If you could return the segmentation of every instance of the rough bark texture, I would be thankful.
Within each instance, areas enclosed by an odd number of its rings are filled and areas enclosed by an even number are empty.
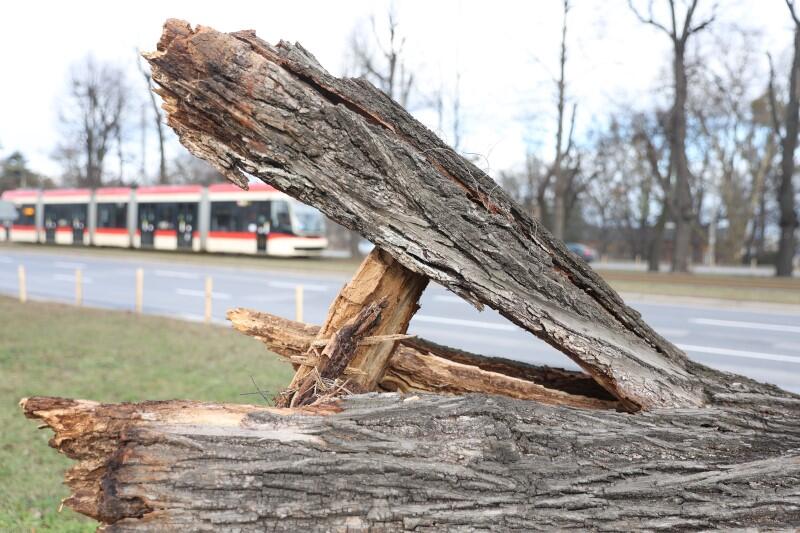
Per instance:
[[[378,384],[381,390],[407,392],[432,392],[456,394],[473,393],[494,394],[558,405],[598,409],[620,409],[620,403],[586,374],[547,367],[535,366],[503,359],[486,357],[457,350],[413,337],[401,341],[389,360],[387,370]],[[228,318],[237,330],[261,340],[270,350],[292,362],[307,361],[313,344],[318,336],[319,327],[292,321],[265,313],[238,308],[228,312]]]
[[[185,145],[244,186],[244,172],[253,173],[369,237],[392,257],[377,251],[335,301],[322,329],[238,310],[239,329],[255,335],[281,354],[332,379],[347,373],[363,348],[382,354],[385,374],[375,373],[376,382],[388,389],[466,393],[473,390],[513,396],[364,394],[290,409],[177,401],[111,405],[55,398],[32,398],[21,402],[26,416],[43,421],[56,432],[50,444],[79,462],[66,476],[73,494],[65,504],[102,522],[106,531],[365,531],[584,530],[790,528],[800,524],[800,398],[776,388],[698,365],[650,329],[604,282],[516,206],[486,175],[454,153],[389,99],[364,82],[331,78],[300,46],[269,46],[249,32],[228,35],[170,20],[151,62],[171,123]],[[593,377],[478,356],[395,334],[404,332],[428,277],[475,303],[491,305],[516,323],[567,353]],[[400,342],[394,353],[373,347]],[[419,281],[411,291],[399,279]],[[371,335],[390,343],[367,344]],[[308,349],[325,345],[322,355]]]
[[[375,247],[363,261],[351,280],[343,288],[331,304],[324,324],[317,334],[317,340],[328,340],[368,306],[379,301],[384,302],[380,321],[372,332],[374,336],[406,333],[411,318],[418,307],[418,301],[428,282],[427,278],[405,268],[388,254]],[[383,377],[390,357],[395,347],[394,341],[359,346],[348,363],[351,373],[348,378],[351,390],[372,391]],[[300,365],[288,388],[275,402],[280,408],[297,405],[293,391],[301,389],[301,383],[308,382],[307,377],[312,371],[312,366]]]
[[[173,20],[167,22],[157,52],[148,55],[171,124],[188,150],[210,162],[234,182],[246,187],[248,172],[315,207],[348,228],[358,230],[406,268],[436,281],[477,305],[490,305],[515,323],[563,351],[630,409],[702,406],[712,393],[730,388],[729,378],[690,363],[682,352],[652,330],[605,282],[521,209],[487,175],[454,152],[394,102],[363,80],[339,79],[330,76],[302,46],[283,43],[273,47],[250,32],[227,34]],[[748,382],[755,392],[761,387]]]
[[[21,402],[26,415],[44,422],[56,431],[50,444],[79,462],[66,476],[73,495],[66,504],[105,523],[104,531],[405,531],[662,530],[673,531],[752,528],[788,530],[800,526],[800,399],[786,399],[753,409],[762,399],[746,394],[726,394],[715,398],[716,407],[665,410],[634,414],[582,410],[488,396],[405,396],[375,393],[338,400],[336,404],[298,410],[176,402],[110,405],[50,398],[33,398]]]
[[[789,79],[788,102],[785,109],[785,129],[781,142],[781,149],[782,155],[779,181],[776,190],[779,213],[780,234],[778,252],[776,259],[776,276],[791,277],[793,273],[795,252],[796,248],[795,233],[798,226],[798,218],[796,210],[794,189],[795,167],[795,157],[800,129],[800,20],[796,20],[793,3],[790,10],[795,21],[795,28],[793,58]]]

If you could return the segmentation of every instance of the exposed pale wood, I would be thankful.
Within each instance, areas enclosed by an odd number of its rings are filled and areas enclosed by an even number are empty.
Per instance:
[[[335,331],[324,347],[323,351],[317,353],[317,361],[312,371],[307,374],[297,385],[297,389],[291,391],[290,407],[309,405],[314,403],[320,399],[340,391],[361,392],[350,383],[357,382],[358,372],[351,372],[351,377],[345,382],[340,382],[355,356],[360,341],[368,335],[381,322],[381,313],[387,306],[386,298],[363,307],[356,316],[347,321],[342,327]]]
[[[179,401],[108,405],[72,400],[33,398],[21,402],[26,415],[55,429],[51,444],[78,462],[66,477],[72,494],[65,504],[104,522],[106,532],[202,531],[472,531],[601,530],[605,531],[794,530],[800,523],[800,399],[731,394],[714,399],[714,408],[660,410],[635,414],[582,410],[498,397],[372,394],[347,397],[334,404],[291,410],[237,405],[213,405]]]
[[[559,405],[598,409],[616,409],[621,405],[586,374],[532,365],[498,358],[489,358],[441,346],[413,337],[402,340],[390,359],[388,367],[379,385],[383,390],[409,392],[433,392],[459,394],[470,393],[495,394]],[[304,360],[318,334],[318,328],[265,313],[239,308],[228,311],[228,317],[234,328],[263,342],[269,350],[290,360]]]
[[[410,270],[433,279],[477,305],[490,305],[513,322],[565,353],[630,409],[703,406],[710,395],[731,387],[731,378],[691,363],[682,352],[655,332],[596,274],[518,206],[488,175],[451,149],[394,102],[363,80],[337,79],[326,72],[306,49],[283,42],[273,47],[249,31],[225,34],[206,27],[191,28],[186,22],[167,21],[157,52],[148,55],[170,124],[188,150],[208,161],[233,181],[246,187],[248,173],[317,208],[349,229],[357,230]],[[761,387],[747,380],[753,392],[763,392]]]
[[[376,336],[405,333],[412,316],[418,308],[418,301],[428,282],[426,277],[406,269],[389,255],[375,247],[362,262],[352,279],[346,284],[331,304],[324,324],[317,334],[317,339],[329,339],[368,305],[378,301],[385,301],[380,322],[371,334]],[[373,391],[382,378],[396,342],[359,345],[349,366],[354,372],[350,373],[349,381],[354,390]],[[300,389],[302,383],[308,383],[307,378],[313,367],[300,365],[286,392],[276,399],[277,406],[286,407],[292,405],[292,392]]]

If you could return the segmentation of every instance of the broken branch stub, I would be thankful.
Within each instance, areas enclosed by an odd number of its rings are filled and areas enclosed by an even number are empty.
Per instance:
[[[585,373],[535,366],[515,361],[486,357],[448,348],[414,337],[401,339],[389,362],[379,386],[379,390],[405,392],[430,392],[456,394],[477,393],[498,395],[550,404],[595,409],[620,409],[620,404]],[[318,359],[309,360],[308,351],[315,343],[319,328],[265,313],[239,308],[228,310],[227,316],[235,329],[264,343],[269,350],[291,362],[300,360],[315,365]]]
[[[324,324],[317,333],[317,340],[328,342],[370,305],[380,302],[382,307],[380,322],[375,327],[371,334],[377,336],[402,334],[406,332],[413,313],[418,309],[418,301],[428,282],[426,277],[408,270],[386,253],[375,247],[365,258],[352,278],[343,288],[331,304]],[[396,343],[392,342],[362,344],[356,347],[346,366],[351,371],[348,381],[351,385],[349,390],[370,391],[374,390],[383,377]],[[309,374],[319,375],[319,364],[316,370],[308,364],[300,364],[288,388],[276,398],[276,406],[283,407],[295,405],[293,395],[301,389]]]
[[[248,173],[317,208],[337,222],[364,235],[409,270],[436,281],[477,305],[489,305],[508,319],[565,353],[630,409],[699,406],[705,403],[711,389],[725,388],[724,378],[697,370],[680,350],[652,330],[606,283],[517,205],[490,177],[451,149],[398,105],[364,80],[338,79],[328,74],[304,48],[283,42],[273,47],[249,31],[225,34],[206,27],[191,28],[185,21],[168,20],[156,52],[147,55],[171,125],[189,151],[211,163],[231,180],[246,188]]]

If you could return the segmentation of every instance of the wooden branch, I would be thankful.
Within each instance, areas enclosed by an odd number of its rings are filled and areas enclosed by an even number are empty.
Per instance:
[[[414,337],[401,340],[388,363],[388,367],[379,385],[382,390],[406,392],[434,392],[454,394],[476,393],[493,394],[551,404],[596,409],[619,409],[621,405],[589,376],[583,373],[530,365],[499,358],[490,358],[446,347]],[[318,333],[315,327],[265,313],[238,308],[228,311],[228,317],[234,328],[263,342],[269,350],[283,357],[288,361],[304,360]]]
[[[335,336],[344,326],[352,321],[368,306],[379,301],[383,302],[380,322],[372,332],[373,336],[405,333],[412,316],[418,308],[418,301],[428,282],[427,278],[408,270],[386,253],[375,247],[366,257],[350,281],[341,291],[331,305],[323,327],[317,333],[317,340],[327,340]],[[363,344],[357,347],[348,363],[350,371],[349,382],[352,390],[373,391],[383,376],[396,343],[383,343]],[[300,365],[288,389],[275,400],[278,407],[294,406],[294,392],[302,389],[304,383],[308,384],[308,377],[312,372],[312,366]]]
[[[372,394],[347,397],[332,404],[294,409],[172,401],[111,405],[54,398],[30,398],[21,403],[26,416],[42,421],[56,432],[50,444],[78,462],[66,476],[72,494],[65,504],[102,522],[105,532],[208,531],[407,531],[670,530],[793,530],[800,522],[800,399],[776,401],[739,395],[717,400],[718,407],[653,411],[637,414],[581,410],[497,397]]]
[[[703,405],[711,388],[728,386],[728,377],[701,372],[708,381],[701,384],[684,354],[652,330],[601,278],[513,202],[486,174],[445,145],[403,109],[365,81],[331,77],[302,46],[282,43],[275,48],[249,32],[225,34],[203,26],[193,30],[186,22],[169,20],[156,52],[148,55],[170,124],[188,149],[211,163],[232,180],[246,187],[245,173],[252,174],[323,212],[349,229],[357,230],[411,271],[429,277],[477,305],[490,305],[515,323],[564,352],[630,408]]]

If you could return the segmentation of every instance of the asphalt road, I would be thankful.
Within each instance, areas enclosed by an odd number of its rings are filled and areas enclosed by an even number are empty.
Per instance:
[[[144,312],[191,320],[202,320],[204,305],[204,279],[210,275],[213,279],[213,316],[215,322],[223,323],[226,309],[237,306],[252,308],[291,318],[295,317],[295,286],[302,283],[304,289],[304,320],[313,323],[321,323],[333,298],[347,279],[344,275],[305,272],[314,262],[299,261],[297,272],[191,265],[161,261],[141,261],[133,263],[125,259],[63,254],[57,251],[35,252],[0,250],[0,293],[16,296],[18,289],[17,266],[22,263],[26,267],[28,295],[30,299],[74,302],[76,269],[82,269],[84,286],[84,304],[93,307],[130,310],[134,307],[136,267],[144,268]],[[800,313],[790,308],[777,310],[739,304],[695,304],[664,302],[662,297],[628,300],[657,331],[686,351],[693,359],[713,367],[738,373],[800,393]],[[513,325],[490,309],[481,313],[445,289],[432,284],[425,292],[420,309],[411,323],[411,332],[437,342],[479,353],[568,368],[577,368],[570,360],[541,341]]]

